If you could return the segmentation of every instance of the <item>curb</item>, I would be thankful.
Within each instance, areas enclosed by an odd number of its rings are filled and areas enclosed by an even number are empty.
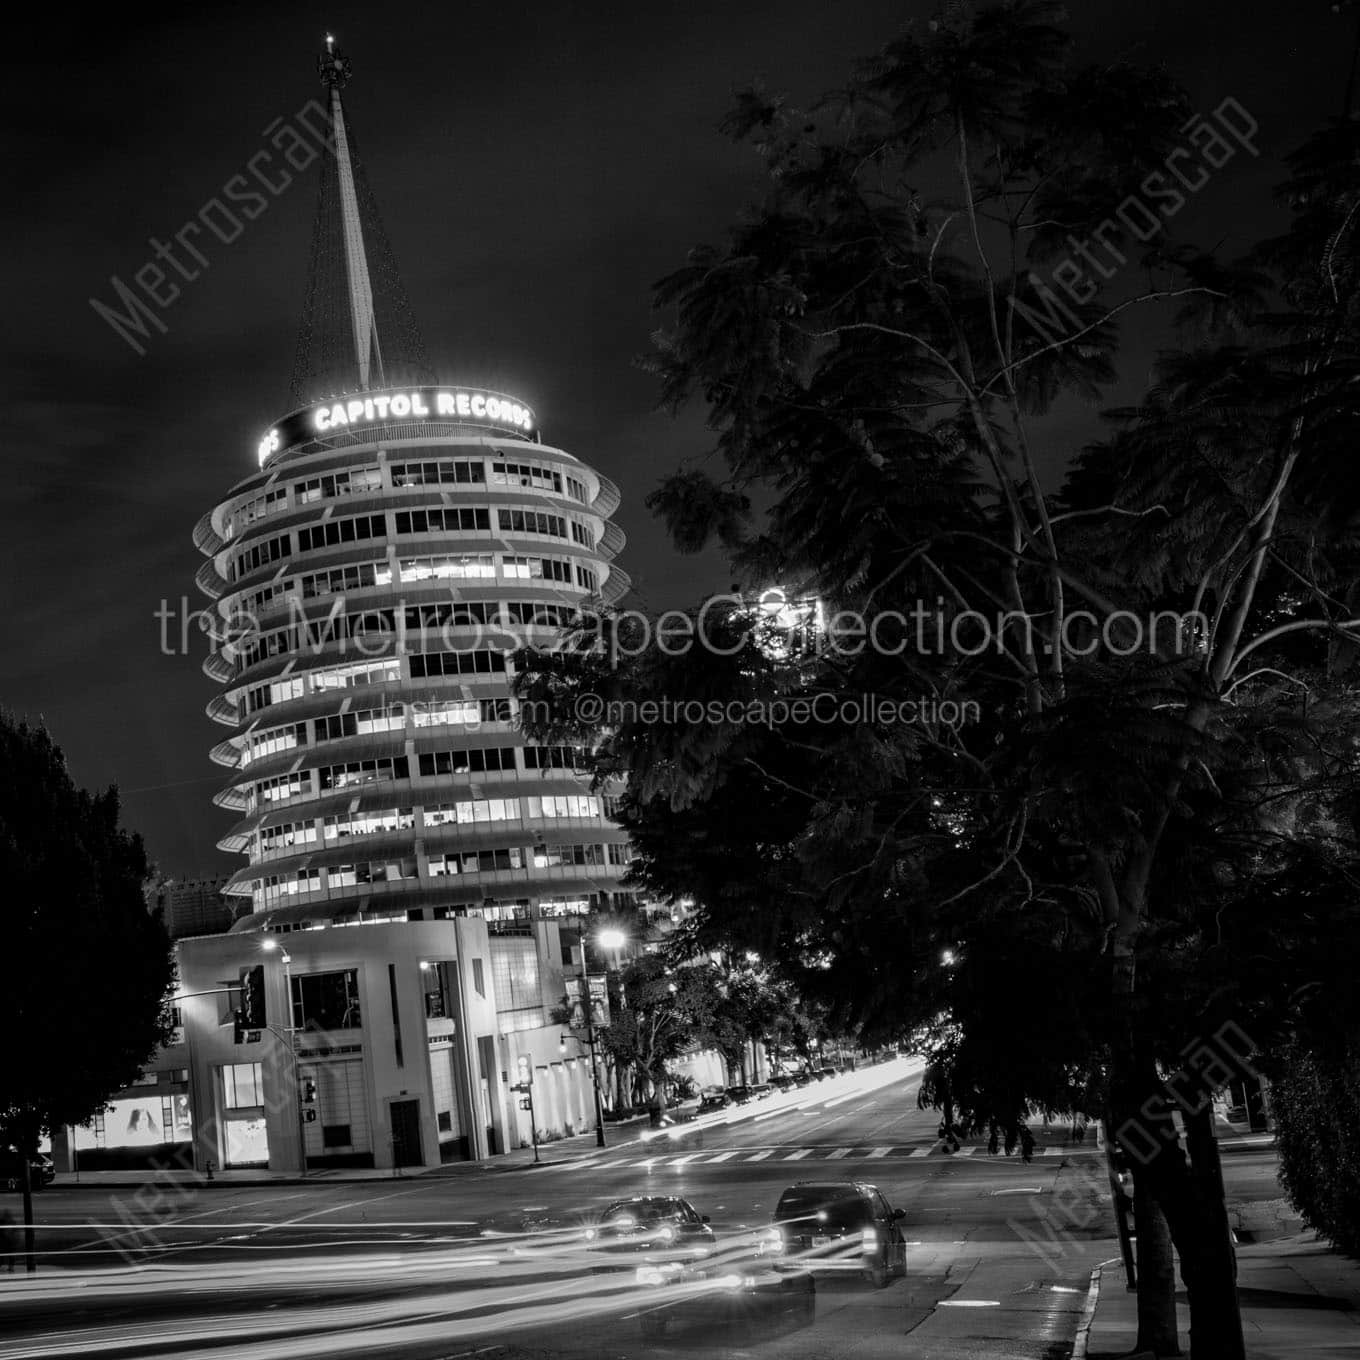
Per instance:
[[[1101,1263],[1092,1270],[1087,1297],[1074,1341],[1071,1360],[1087,1360],[1090,1333],[1098,1303],[1103,1272],[1108,1266],[1120,1264],[1120,1258],[1112,1258]],[[1128,1360],[1136,1360],[1135,1356]]]

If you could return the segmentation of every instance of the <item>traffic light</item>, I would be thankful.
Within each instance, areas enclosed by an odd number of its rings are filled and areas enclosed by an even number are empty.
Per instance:
[[[264,970],[263,965],[240,969],[241,1007],[234,1013],[234,1037],[237,1044],[258,1041],[260,1032],[267,1026],[264,983]]]
[[[517,1068],[520,1087],[526,1091],[532,1086],[533,1074],[531,1060],[528,1055],[520,1055],[517,1060]]]
[[[519,1103],[519,1109],[527,1111],[532,1109],[532,1101],[527,1098],[522,1098]]]
[[[242,1022],[247,1029],[264,1029],[267,1025],[266,1006],[263,965],[242,969],[240,973],[242,996]]]
[[[315,1104],[317,1097],[317,1084],[315,1080],[311,1078],[304,1078],[302,1085],[302,1094],[301,1099],[304,1104]]]

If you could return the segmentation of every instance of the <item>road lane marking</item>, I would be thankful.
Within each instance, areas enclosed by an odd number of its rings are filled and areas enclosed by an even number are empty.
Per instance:
[[[730,1150],[707,1159],[707,1164],[713,1164],[723,1162],[737,1155],[739,1150]]]
[[[766,1149],[749,1156],[746,1160],[750,1162],[760,1161],[769,1158],[775,1149]]]
[[[848,1156],[854,1150],[851,1148],[838,1148],[829,1154],[828,1160],[840,1159]]]
[[[802,1148],[788,1155],[784,1160],[797,1160],[805,1158],[814,1150],[810,1148]]]
[[[891,1146],[887,1147],[877,1147],[870,1150],[867,1155],[870,1158],[879,1158],[887,1156],[892,1150]]]

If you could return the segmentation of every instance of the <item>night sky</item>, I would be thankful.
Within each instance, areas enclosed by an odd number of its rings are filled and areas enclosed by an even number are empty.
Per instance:
[[[509,390],[535,407],[546,439],[589,461],[621,486],[626,566],[641,607],[681,605],[728,582],[720,558],[680,558],[641,504],[662,473],[710,448],[698,411],[676,420],[654,411],[655,385],[631,363],[649,345],[651,286],[700,241],[714,240],[759,185],[755,159],[715,133],[732,88],[759,74],[800,102],[844,79],[852,59],[873,53],[907,20],[928,18],[934,0],[748,0],[744,3],[522,5],[468,0],[456,5],[224,5],[153,22],[109,12],[104,28],[10,31],[3,98],[12,164],[5,216],[8,492],[0,503],[8,566],[0,703],[47,722],[83,785],[120,784],[128,824],[144,833],[152,859],[177,876],[236,866],[214,846],[233,818],[209,801],[223,778],[206,753],[227,732],[203,715],[215,687],[200,671],[203,641],[194,633],[191,656],[160,654],[159,602],[198,608],[193,523],[253,467],[257,439],[285,411],[316,193],[316,166],[296,177],[232,243],[201,242],[208,265],[162,313],[140,356],[91,308],[153,259],[148,237],[168,239],[269,143],[264,130],[321,94],[313,63],[328,25],[356,70],[345,105],[438,378]],[[1260,160],[1236,157],[1173,223],[1175,234],[1234,250],[1282,221],[1270,198],[1283,154],[1340,105],[1353,28],[1324,4],[1099,2],[1073,4],[1073,30],[1087,59],[1165,61],[1203,112],[1232,95],[1260,122]],[[1094,411],[1059,409],[1042,430],[1049,473],[1096,427]],[[1116,400],[1134,394],[1164,333],[1143,319]]]

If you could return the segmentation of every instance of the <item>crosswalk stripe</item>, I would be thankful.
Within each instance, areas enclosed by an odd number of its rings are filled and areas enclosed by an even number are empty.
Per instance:
[[[707,1159],[707,1163],[711,1164],[723,1162],[737,1155],[737,1150],[733,1150],[721,1153]]]
[[[784,1160],[797,1160],[808,1157],[813,1150],[809,1148],[802,1148],[788,1155]]]
[[[773,1154],[774,1149],[767,1149],[757,1152],[745,1159],[750,1162],[763,1160],[768,1158]]]
[[[958,1151],[957,1155],[965,1157],[969,1157],[975,1155],[979,1150],[977,1145],[962,1146]]]
[[[878,1147],[871,1149],[867,1155],[870,1158],[879,1158],[887,1156],[893,1149],[890,1147]]]
[[[665,1164],[674,1169],[679,1169],[695,1159],[698,1154],[689,1154],[673,1159]]]
[[[910,1150],[908,1155],[911,1157],[921,1157],[927,1155],[929,1149],[924,1147],[917,1147]]]
[[[854,1149],[848,1148],[839,1148],[830,1153],[827,1160],[840,1159],[849,1155]]]

